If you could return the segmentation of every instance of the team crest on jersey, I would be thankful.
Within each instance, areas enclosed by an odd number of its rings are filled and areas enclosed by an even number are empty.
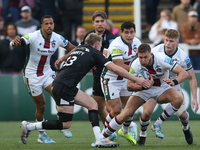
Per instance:
[[[162,68],[161,70],[160,66],[157,65],[155,68],[156,72],[162,72]]]
[[[137,45],[134,45],[132,49],[136,54],[138,50],[137,51],[137,47],[134,47]]]
[[[52,47],[54,48],[56,45],[56,41],[54,39],[51,43]]]
[[[24,37],[25,39],[29,39],[29,35],[25,35]]]

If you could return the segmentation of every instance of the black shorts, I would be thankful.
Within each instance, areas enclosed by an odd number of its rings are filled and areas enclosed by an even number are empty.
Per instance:
[[[104,95],[101,88],[100,77],[95,77],[94,75],[93,86],[93,95],[97,96],[101,96],[104,97]]]
[[[52,92],[55,98],[56,105],[61,106],[74,106],[74,98],[77,94],[78,92],[78,88],[76,87],[69,87],[66,85],[61,83],[53,82],[52,85]]]

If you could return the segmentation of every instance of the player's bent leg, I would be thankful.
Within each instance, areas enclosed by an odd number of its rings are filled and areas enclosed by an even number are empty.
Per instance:
[[[180,120],[182,124],[182,128],[185,138],[185,139],[190,146],[193,142],[193,137],[192,133],[190,129],[189,122],[189,113],[187,111],[183,111],[183,113],[179,116],[179,120]],[[178,116],[178,113],[177,114]]]
[[[105,119],[108,113],[105,108],[105,98],[102,96],[98,96],[94,95],[92,96],[98,104],[98,113],[100,118],[103,123],[105,122]]]

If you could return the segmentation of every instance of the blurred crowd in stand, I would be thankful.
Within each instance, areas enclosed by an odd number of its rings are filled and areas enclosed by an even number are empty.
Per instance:
[[[17,36],[22,36],[40,29],[41,20],[42,16],[47,15],[51,15],[55,22],[55,29],[54,31],[60,34],[72,43],[73,45],[78,46],[81,42],[86,34],[86,30],[83,26],[83,0],[0,0],[0,6],[1,10],[0,17],[0,73],[22,73],[24,64],[26,60],[27,48],[26,46],[18,48],[10,48],[9,42]],[[147,32],[149,40],[156,46],[157,45],[164,42],[163,36],[167,28],[168,29],[175,29],[179,31],[181,35],[180,42],[186,43],[192,45],[198,45],[200,42],[200,0],[173,0],[174,6],[172,10],[171,8],[162,10],[159,13],[159,19],[158,16],[158,7],[162,2],[159,0],[145,0],[146,24],[145,32]],[[199,70],[200,66],[195,64],[200,64],[200,51],[196,50],[190,50],[190,53],[189,53],[192,64],[195,70]],[[107,29],[111,31],[116,37],[120,35],[120,29],[116,28],[112,20],[108,19],[107,22]],[[58,58],[58,50],[52,57],[51,62],[52,70],[56,71],[56,68],[54,67],[54,63]]]

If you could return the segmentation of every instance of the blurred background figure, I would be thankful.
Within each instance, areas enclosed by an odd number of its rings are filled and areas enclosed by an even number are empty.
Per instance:
[[[5,37],[6,32],[5,31],[4,25],[4,21],[3,17],[0,17],[0,40],[3,40]]]
[[[148,34],[150,40],[152,41],[154,45],[158,45],[161,41],[162,43],[161,31],[164,29],[173,29],[178,30],[178,26],[176,22],[174,21],[173,20],[170,10],[165,9],[163,10],[162,10],[160,14],[160,18],[151,28],[149,32],[149,36]]]
[[[181,29],[182,41],[184,43],[186,43],[191,45],[195,45],[200,44],[200,23],[198,21],[198,13],[195,11],[190,11],[188,14],[188,21],[183,24]],[[196,70],[200,70],[200,50],[192,50],[190,49],[189,53],[190,59],[192,63],[194,69]]]
[[[32,11],[30,7],[26,5],[27,6],[23,6],[21,9],[21,14],[20,12],[22,19],[16,22],[15,25],[17,26],[17,30],[19,35],[22,36],[35,31],[38,29],[39,29],[40,25],[39,21],[33,18],[32,17]]]
[[[0,69],[1,73],[23,73],[23,67],[25,63],[27,47],[26,46],[13,48],[10,47],[10,41],[12,41],[17,35],[17,31],[16,27],[13,23],[9,23],[7,26],[6,31],[6,37],[4,40],[0,41]]]
[[[109,19],[107,19],[107,24],[106,29],[112,32],[116,37],[120,35],[119,32],[120,30],[119,29],[114,27],[114,23]]]
[[[181,34],[181,28],[184,23],[187,22],[188,16],[188,12],[192,10],[193,10],[195,9],[191,6],[193,5],[190,5],[190,0],[180,0],[180,4],[174,7],[172,11],[173,17],[173,19],[177,22],[178,26],[178,29]]]
[[[74,41],[75,40],[75,36],[72,35],[75,35],[75,30],[76,30],[78,26],[82,25],[83,21],[83,0],[58,0],[59,8],[61,15],[62,19],[63,31],[64,32],[63,35],[66,39],[70,41]]]
[[[146,18],[146,22],[147,24],[145,30],[147,32],[151,31],[150,30],[152,25],[156,22],[157,18],[156,19],[158,5],[159,5],[160,0],[145,0],[145,4]]]
[[[80,45],[84,38],[86,33],[86,31],[85,27],[82,26],[78,26],[76,30],[76,39],[73,41],[71,41],[72,44],[76,46]]]
[[[160,43],[156,44],[155,46],[159,45],[160,44],[164,43],[165,39],[165,32],[169,29],[163,29],[160,31],[160,35],[162,40],[161,39]]]

